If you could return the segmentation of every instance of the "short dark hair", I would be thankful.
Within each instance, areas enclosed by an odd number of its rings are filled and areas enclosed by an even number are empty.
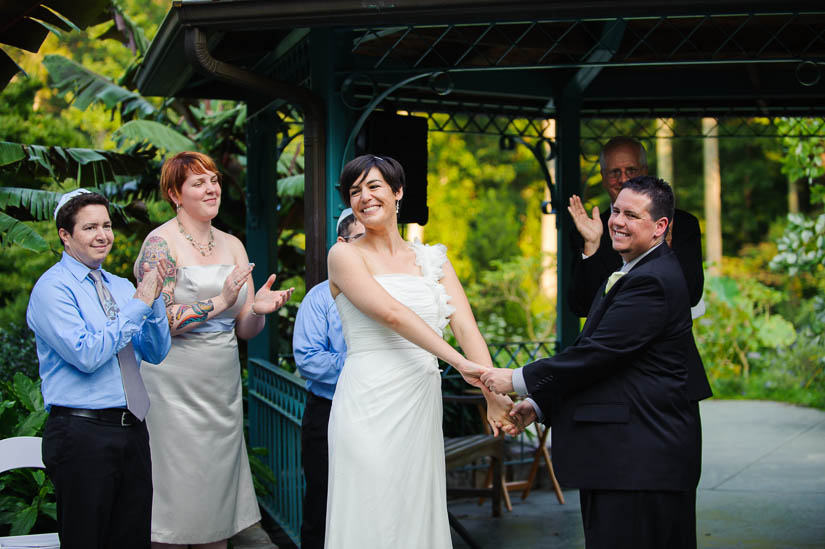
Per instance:
[[[101,194],[91,192],[79,194],[70,200],[59,209],[56,216],[56,225],[58,232],[61,228],[72,234],[76,220],[77,212],[85,206],[94,204],[106,206],[107,212],[109,211],[109,201]]]
[[[630,179],[622,185],[622,190],[628,189],[640,194],[647,196],[650,200],[649,212],[654,221],[664,217],[668,219],[668,228],[672,222],[675,208],[675,198],[671,187],[667,182],[654,176],[644,175]]]
[[[405,188],[405,174],[403,168],[395,159],[386,156],[382,157],[368,154],[357,157],[346,164],[342,171],[339,182],[339,190],[342,200],[346,206],[350,207],[350,197],[349,190],[351,186],[374,167],[378,169],[394,193]]]
[[[340,221],[337,228],[337,236],[344,238],[349,237],[352,227],[356,221],[354,214],[350,213]]]

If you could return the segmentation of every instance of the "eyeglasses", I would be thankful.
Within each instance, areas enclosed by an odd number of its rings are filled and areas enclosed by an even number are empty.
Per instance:
[[[353,240],[357,240],[366,234],[362,232],[357,234],[342,237],[342,238],[345,242],[349,242]]]
[[[640,174],[640,169],[631,166],[623,169],[619,168],[616,168],[607,172],[607,177],[612,180],[616,180],[621,178],[623,173],[629,179],[633,178]]]

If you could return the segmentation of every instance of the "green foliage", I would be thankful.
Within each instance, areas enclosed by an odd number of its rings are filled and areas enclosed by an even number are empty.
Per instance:
[[[51,482],[42,470],[23,469],[10,471],[0,475],[0,526],[0,535],[5,535],[4,530],[10,535],[22,535],[33,531],[54,531],[56,527],[56,506],[53,487]],[[32,379],[18,371],[10,381],[0,379],[0,439],[18,436],[40,436],[47,417],[40,390],[40,381]]]
[[[825,213],[821,213],[821,208],[825,203],[825,184],[820,180],[825,173],[822,162],[825,158],[825,139],[817,138],[794,138],[783,139],[787,151],[783,159],[782,169],[792,181],[803,180],[810,185],[810,204],[820,207],[820,213],[808,216],[802,213],[789,213],[783,234],[777,239],[777,253],[769,265],[772,270],[795,276],[808,274],[821,279],[825,269]],[[780,125],[786,132],[804,135],[818,135],[825,129],[825,121],[818,119],[798,119],[788,118],[780,121]]]
[[[767,246],[757,259],[734,260],[727,257],[723,269],[729,276],[711,277],[706,280],[705,288],[706,314],[694,322],[694,334],[716,397],[728,398],[768,398],[825,408],[825,301],[820,294],[805,299],[806,290],[798,286],[799,278],[762,273],[762,283],[753,276],[771,253]]]
[[[171,156],[180,152],[191,150],[198,150],[197,144],[189,138],[163,124],[147,120],[134,120],[124,124],[114,132],[114,136],[119,146],[131,142],[139,144],[147,143]]]
[[[5,247],[15,244],[25,249],[35,252],[40,252],[48,250],[48,246],[44,238],[25,224],[9,216],[4,213],[0,212],[0,247]]]
[[[795,341],[796,335],[793,325],[782,317],[772,313],[771,308],[782,299],[781,293],[758,282],[750,279],[735,280],[727,277],[709,277],[705,283],[705,296],[708,312],[694,323],[694,332],[701,354],[709,362],[711,380],[741,377],[747,379],[751,368],[750,358],[761,353],[787,347]]]
[[[25,324],[19,324],[15,322],[11,322],[4,326],[0,325],[0,383],[12,380],[16,373],[21,373],[30,378],[36,378],[40,375],[38,371],[39,365],[36,350],[34,335]]]
[[[774,270],[785,272],[793,276],[803,272],[821,276],[825,271],[825,214],[821,214],[815,218],[810,218],[798,213],[790,213],[788,217],[788,222],[785,232],[777,241],[777,248],[778,252],[771,262],[770,267]]]
[[[37,51],[49,32],[61,38],[64,32],[75,30],[80,31],[79,27],[85,27],[93,23],[105,9],[109,0],[97,0],[85,2],[65,2],[57,0],[42,0],[31,5],[14,4],[6,9],[3,36],[0,44],[22,47],[30,51]],[[7,84],[9,79],[18,71],[23,69],[0,47],[0,72],[3,76],[0,82],[0,91]]]
[[[813,138],[786,137],[782,141],[787,153],[782,157],[782,172],[786,174],[791,181],[803,180],[810,184],[814,184],[814,180],[825,175],[825,167],[822,162],[825,158],[825,139]],[[825,128],[825,121],[821,119],[797,118],[786,118],[778,121],[778,126],[783,133],[812,136],[821,134]],[[821,202],[823,190],[821,184],[818,193]]]
[[[63,56],[54,54],[45,56],[43,63],[48,71],[52,85],[57,88],[59,97],[66,97],[68,93],[72,95],[72,106],[84,112],[92,103],[99,102],[109,109],[118,107],[123,115],[128,115],[134,113],[141,116],[149,116],[155,113],[155,107],[137,93],[119,86],[102,76]]]
[[[525,340],[532,341],[549,339],[554,332],[555,318],[555,302],[544,295],[538,284],[542,269],[541,258],[517,256],[508,261],[498,260],[491,260],[491,269],[480,273],[479,282],[473,283],[467,288],[467,294],[472,304],[480,330],[488,342],[514,341]]]

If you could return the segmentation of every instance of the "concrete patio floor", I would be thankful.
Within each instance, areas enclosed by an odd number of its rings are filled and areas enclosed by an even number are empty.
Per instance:
[[[781,403],[758,401],[728,401],[711,399],[701,404],[703,427],[703,471],[697,496],[697,518],[698,546],[703,548],[825,548],[825,412]],[[470,532],[481,547],[503,549],[551,547],[566,548],[584,547],[578,496],[577,490],[564,490],[566,505],[559,505],[545,475],[541,489],[532,492],[527,500],[521,501],[519,493],[512,493],[513,510],[496,519],[491,519],[489,503],[479,507],[476,499],[450,500],[449,509]],[[453,531],[453,541],[456,548],[464,548],[468,545]]]

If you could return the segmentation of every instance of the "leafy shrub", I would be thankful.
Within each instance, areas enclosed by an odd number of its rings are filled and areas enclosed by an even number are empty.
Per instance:
[[[802,273],[818,273],[820,277],[825,273],[825,222],[825,214],[820,214],[817,218],[807,217],[798,213],[790,213],[788,217],[788,223],[784,234],[778,239],[777,244],[778,253],[771,262],[771,269],[784,271],[792,276]]]
[[[39,375],[39,369],[34,335],[26,326],[13,323],[6,327],[0,326],[0,381],[11,381],[15,373],[19,372],[30,378],[36,379]]]
[[[0,474],[0,535],[25,535],[33,530],[43,532],[56,531],[56,507],[53,485],[42,469],[19,469]],[[0,381],[0,438],[4,439],[17,436],[40,436],[48,415],[44,408],[39,380],[34,380],[17,371],[12,381]]]
[[[825,408],[825,300],[820,295],[808,300],[794,297],[791,292],[777,290],[741,274],[738,279],[727,277],[711,277],[705,282],[707,313],[694,322],[694,334],[716,396],[728,398],[742,397],[777,400]],[[790,300],[796,303],[794,321],[797,327],[775,311],[787,307]]]
[[[780,315],[772,313],[771,308],[782,299],[781,293],[758,282],[749,279],[737,281],[727,277],[711,277],[705,282],[707,313],[694,324],[694,334],[712,381],[741,377],[747,380],[751,367],[751,358],[765,352],[787,347],[795,341],[796,333],[794,326]]]
[[[516,257],[507,261],[491,260],[491,269],[483,271],[479,274],[479,282],[470,284],[466,290],[480,330],[488,342],[516,341],[523,340],[535,341],[551,339],[555,331],[555,301],[547,298],[542,291],[539,284],[543,268],[541,259],[536,257]]]

